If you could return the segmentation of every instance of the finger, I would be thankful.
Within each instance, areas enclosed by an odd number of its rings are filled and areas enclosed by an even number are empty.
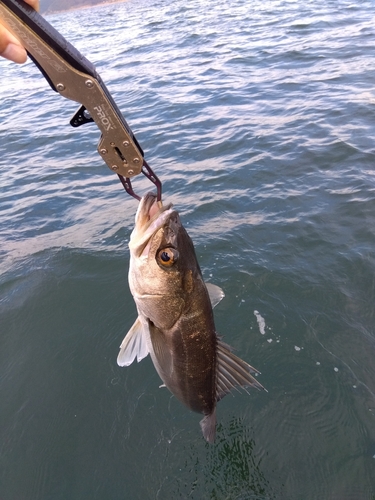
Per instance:
[[[39,0],[25,0],[26,4],[27,3],[33,8],[38,11],[39,11],[40,4]]]
[[[0,23],[0,56],[1,56],[17,63],[24,63],[27,59],[27,55],[26,51],[22,46],[18,40],[5,28]],[[40,0],[25,0],[31,7],[38,11],[40,6]]]
[[[21,46],[19,41],[2,25],[0,23],[0,56],[4,57],[17,63],[24,63],[27,58],[27,54],[25,49]]]

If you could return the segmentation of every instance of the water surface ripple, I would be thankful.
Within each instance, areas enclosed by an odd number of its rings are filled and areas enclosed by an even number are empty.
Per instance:
[[[149,359],[123,370],[116,365],[118,346],[137,315],[127,284],[128,254],[127,245],[137,207],[96,153],[99,131],[93,124],[73,130],[68,121],[78,106],[53,93],[32,62],[20,67],[1,60],[0,115],[0,343],[0,497],[7,500],[150,499],[199,499],[372,500],[375,494],[375,341],[374,324],[375,302],[375,161],[374,22],[373,2],[272,0],[268,1],[132,0],[121,3],[49,16],[49,21],[94,63],[142,145],[147,159],[164,182],[165,200],[173,201],[193,239],[205,278],[223,287],[226,297],[216,309],[217,329],[238,354],[262,371],[261,381],[270,392],[230,395],[218,405],[218,437],[215,446],[208,446],[200,436],[199,417],[183,408],[161,385]],[[136,178],[134,187],[142,193],[150,187],[146,180]]]

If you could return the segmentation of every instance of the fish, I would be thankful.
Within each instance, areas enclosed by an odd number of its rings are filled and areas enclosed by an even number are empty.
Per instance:
[[[258,371],[233,353],[231,348],[223,341],[216,331],[214,320],[213,309],[224,297],[224,292],[216,285],[204,282],[192,240],[183,226],[178,213],[171,204],[162,205],[153,193],[148,193],[140,199],[135,219],[135,226],[130,238],[129,286],[139,315],[121,344],[117,360],[118,366],[129,366],[135,359],[139,362],[150,354],[154,366],[163,383],[178,400],[191,410],[205,415],[200,423],[204,438],[210,443],[214,443],[216,430],[216,404],[233,389],[252,387],[260,390],[265,388],[254,378]]]

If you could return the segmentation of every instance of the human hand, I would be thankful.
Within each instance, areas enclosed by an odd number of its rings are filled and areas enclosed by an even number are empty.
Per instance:
[[[24,63],[27,59],[27,55],[26,51],[17,38],[6,29],[1,23],[1,18],[0,20],[0,56],[15,62],[18,63]],[[36,10],[39,10],[39,0],[23,0]]]

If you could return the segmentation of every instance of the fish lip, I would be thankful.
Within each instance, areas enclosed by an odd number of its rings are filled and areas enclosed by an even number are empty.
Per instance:
[[[138,207],[138,212],[142,212],[147,211],[147,213],[149,213],[153,204],[157,201],[157,197],[155,193],[149,192],[141,199],[141,200],[139,208]]]
[[[156,212],[150,216],[150,212],[157,200],[156,194],[150,192],[143,196],[140,202],[135,219],[135,227],[131,235],[129,243],[129,247],[132,253],[137,257],[141,256],[150,239],[166,222],[173,211],[171,202],[164,206],[158,206]]]
[[[153,221],[157,219],[162,213],[168,210],[172,207],[172,204],[170,203],[166,205],[158,206],[154,214],[150,215],[151,210],[153,206],[157,201],[157,196],[155,193],[149,192],[141,199],[140,204],[137,211],[136,220],[136,226],[139,222],[139,219],[145,218],[150,226]]]

